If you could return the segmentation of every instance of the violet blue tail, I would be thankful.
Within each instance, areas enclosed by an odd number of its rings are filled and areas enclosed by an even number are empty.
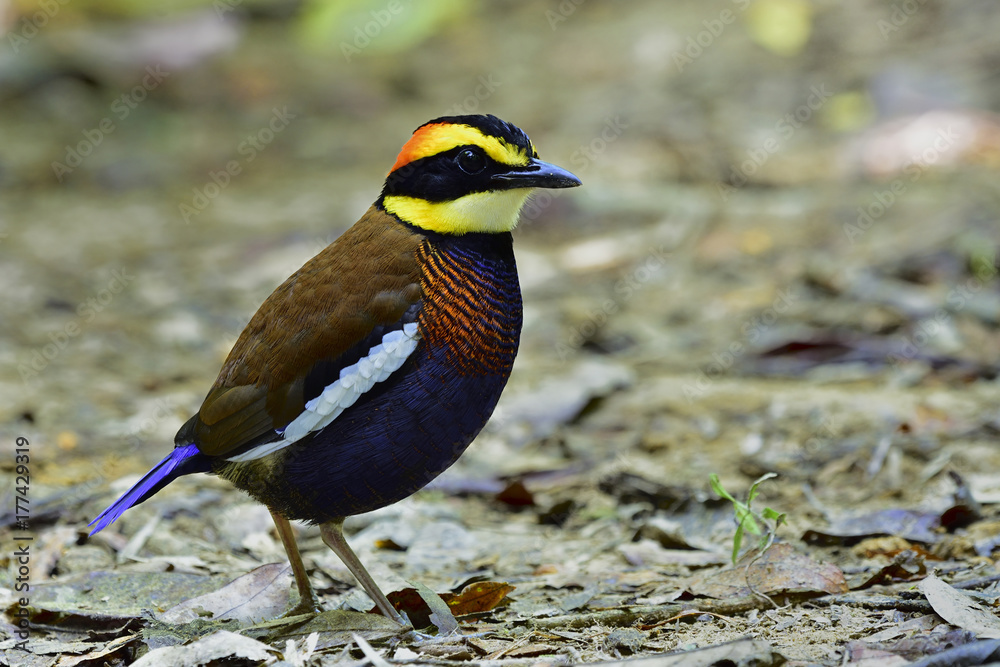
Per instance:
[[[211,468],[210,460],[200,452],[195,444],[187,444],[173,449],[170,454],[155,466],[139,481],[88,525],[94,527],[89,535],[94,535],[115,521],[120,515],[133,506],[143,502],[179,476],[200,472],[209,472]]]

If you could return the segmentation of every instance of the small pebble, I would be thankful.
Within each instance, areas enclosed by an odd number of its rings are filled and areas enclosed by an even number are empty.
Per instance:
[[[604,646],[607,651],[611,652],[615,652],[621,655],[631,655],[638,652],[647,638],[646,634],[634,628],[619,628],[611,631],[604,639]]]

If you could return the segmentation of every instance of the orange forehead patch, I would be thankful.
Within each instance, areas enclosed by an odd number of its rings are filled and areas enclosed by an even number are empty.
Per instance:
[[[434,123],[419,128],[402,148],[390,173],[416,160],[434,155],[464,145],[476,145],[483,149],[488,155],[499,163],[517,166],[526,166],[531,158],[524,150],[492,136],[486,135],[475,127],[448,123]]]

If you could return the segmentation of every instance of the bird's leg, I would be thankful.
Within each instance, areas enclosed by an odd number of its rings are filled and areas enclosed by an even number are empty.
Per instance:
[[[272,511],[270,512],[289,560],[292,569],[299,595],[299,603],[285,616],[292,616],[309,613],[319,612],[319,604],[310,582],[301,557],[290,522],[283,517]]]
[[[343,532],[343,518],[320,524],[322,539],[340,558],[355,577],[383,615],[402,625],[410,625],[389,602],[346,541]]]

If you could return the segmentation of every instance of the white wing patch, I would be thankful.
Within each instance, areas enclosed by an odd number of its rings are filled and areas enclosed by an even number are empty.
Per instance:
[[[343,368],[340,372],[339,379],[326,386],[322,393],[306,403],[304,411],[284,428],[281,440],[260,445],[226,460],[234,462],[243,462],[257,459],[284,448],[311,433],[327,426],[377,383],[385,380],[395,371],[399,369],[416,348],[420,338],[417,323],[408,323],[400,330],[393,331],[384,335],[381,343],[371,348],[366,356],[353,365]]]

